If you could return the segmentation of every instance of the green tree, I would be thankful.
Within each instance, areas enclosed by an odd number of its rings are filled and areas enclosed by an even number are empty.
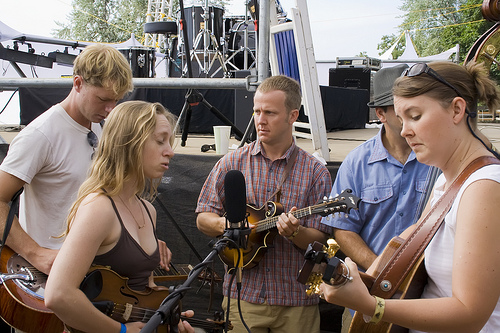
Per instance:
[[[143,26],[146,21],[146,17],[148,0],[72,0],[73,9],[67,17],[67,22],[55,22],[60,28],[55,30],[55,37],[64,39],[114,43],[122,42],[130,38],[132,32],[140,41],[144,35]],[[224,7],[229,2],[225,0],[217,0],[209,3]],[[177,16],[179,5],[178,0],[174,0],[173,5],[173,13]]]
[[[124,31],[116,26],[114,22],[117,16],[118,2],[114,0],[73,0],[73,9],[68,16],[69,23],[65,24],[60,22],[56,22],[61,28],[56,30],[56,36],[60,38],[99,42],[116,42],[123,41]]]
[[[377,49],[380,50],[379,56],[385,52],[397,41],[399,37],[393,34],[391,35],[386,35],[382,36],[382,42],[378,44]],[[404,38],[401,38],[398,42],[392,53],[392,59],[396,59],[404,52],[405,42]]]
[[[427,56],[443,52],[459,43],[460,55],[460,60],[463,61],[475,41],[494,24],[483,19],[481,12],[481,6],[482,0],[402,0],[402,6],[399,8],[405,12],[403,24],[400,27],[400,32],[409,31],[419,56]],[[384,36],[381,43],[377,46],[381,54],[390,47],[389,43],[395,36]]]

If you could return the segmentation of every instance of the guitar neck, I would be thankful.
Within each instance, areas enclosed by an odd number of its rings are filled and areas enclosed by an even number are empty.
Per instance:
[[[159,266],[153,271],[153,276],[155,281],[160,281],[181,280],[186,280],[193,267],[191,264],[179,264],[173,265],[175,264],[170,263],[168,271],[164,269]]]
[[[133,313],[128,321],[140,321],[146,324],[157,311],[156,309],[152,309],[136,306],[131,307],[124,305],[118,304],[114,304],[114,310],[118,315],[123,315],[127,312]],[[217,331],[221,330],[224,326],[225,322],[221,320],[210,320],[191,317],[180,316],[181,320],[185,320],[195,327],[206,329],[212,331]],[[232,329],[232,325],[228,322],[229,329]],[[164,329],[159,331],[164,332]]]
[[[267,218],[258,222],[257,223],[256,232],[259,232],[268,230],[276,227],[278,219],[278,216],[272,216],[274,217]],[[314,206],[304,208],[291,212],[291,214],[298,219],[305,217],[309,215],[313,214],[313,210]]]

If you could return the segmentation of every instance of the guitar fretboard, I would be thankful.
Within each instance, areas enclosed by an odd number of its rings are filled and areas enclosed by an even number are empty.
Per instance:
[[[153,271],[154,280],[157,281],[180,280],[186,280],[193,267],[191,264],[175,264],[170,263],[168,271],[164,269],[159,266]]]
[[[272,228],[276,227],[277,219],[278,221],[278,216],[274,216],[257,222],[256,232],[259,232],[271,229]],[[320,205],[316,206],[312,206],[300,209],[297,210],[291,213],[292,215],[298,219],[312,214],[316,207],[320,207]]]

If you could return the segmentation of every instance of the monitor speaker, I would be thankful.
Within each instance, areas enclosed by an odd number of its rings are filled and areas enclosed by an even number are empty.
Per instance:
[[[329,73],[329,86],[357,89],[366,89],[370,94],[371,68],[330,68]]]

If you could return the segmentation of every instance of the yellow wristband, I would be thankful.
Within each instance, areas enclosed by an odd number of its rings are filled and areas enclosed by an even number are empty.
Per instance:
[[[385,311],[385,299],[381,298],[377,296],[374,296],[376,301],[376,305],[375,309],[374,314],[369,322],[369,323],[373,323],[376,324],[381,321]]]
[[[299,225],[295,231],[289,236],[287,238],[290,240],[294,239],[297,235],[299,233],[300,225]]]

